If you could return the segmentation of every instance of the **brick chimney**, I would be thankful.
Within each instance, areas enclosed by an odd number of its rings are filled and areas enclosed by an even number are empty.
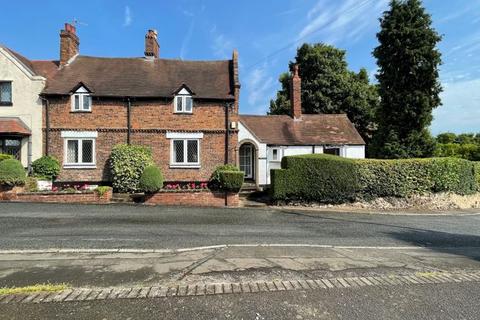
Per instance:
[[[80,44],[78,36],[76,34],[76,28],[71,24],[65,22],[65,28],[60,33],[60,66],[66,65],[68,61],[79,53],[79,44]]]
[[[291,114],[294,119],[301,119],[302,115],[301,96],[301,79],[298,72],[298,65],[293,65],[291,72],[292,72],[292,76],[290,82],[290,90],[291,110],[292,114]]]
[[[153,29],[150,29],[145,36],[145,51],[144,53],[146,58],[152,59],[160,57],[159,56],[159,45],[157,39],[157,31]]]

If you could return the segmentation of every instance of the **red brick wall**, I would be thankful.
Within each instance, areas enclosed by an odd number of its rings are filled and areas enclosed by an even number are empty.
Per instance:
[[[132,101],[131,125],[132,125],[131,143],[149,146],[153,152],[155,161],[162,170],[166,180],[188,181],[193,180],[208,180],[215,167],[224,163],[225,155],[225,111],[224,102],[194,102],[194,110],[192,115],[173,114],[173,99],[150,101]],[[75,113],[71,112],[70,98],[58,98],[50,100],[50,120],[49,153],[64,162],[64,142],[61,136],[61,130],[94,130],[99,132],[96,141],[96,157],[97,169],[62,169],[58,181],[106,181],[110,178],[107,162],[114,145],[127,142],[127,111],[126,102],[121,99],[93,99],[92,112],[88,113]],[[170,142],[165,136],[166,131],[185,131],[204,132],[204,138],[200,141],[201,169],[175,169],[169,167],[170,159]],[[229,163],[236,162],[237,131],[230,133],[229,154]],[[238,115],[235,108],[230,116],[230,121],[238,121]]]
[[[181,192],[175,191],[177,192],[161,192],[146,196],[145,201],[146,204],[157,205],[180,206],[206,206],[221,207],[225,206],[225,194],[221,192],[201,191],[187,191]],[[237,207],[239,204],[239,198],[238,193],[229,193],[227,196],[227,204],[231,207]]]
[[[56,203],[107,203],[111,201],[112,197],[112,189],[101,196],[97,193],[93,191],[92,192],[74,193],[52,193],[48,192],[42,193],[41,192],[35,193],[26,193],[4,192],[0,191],[0,199],[4,200],[20,202],[33,202]]]

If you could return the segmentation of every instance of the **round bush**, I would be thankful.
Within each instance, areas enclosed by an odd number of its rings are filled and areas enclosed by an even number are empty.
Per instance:
[[[114,189],[119,192],[135,192],[140,191],[139,186],[139,180],[146,167],[153,164],[152,152],[148,147],[133,145],[120,144],[115,146],[112,151],[110,158],[112,185]]]
[[[55,158],[51,156],[43,156],[32,163],[33,176],[50,180],[55,178],[59,175],[60,171],[60,165],[59,161]]]
[[[24,168],[20,161],[13,159],[7,159],[0,162],[0,185],[13,186],[17,186],[24,185],[26,180],[26,173]]]
[[[139,184],[139,188],[144,192],[149,193],[153,193],[159,191],[163,186],[163,176],[161,170],[157,166],[151,165],[146,167],[140,178]]]

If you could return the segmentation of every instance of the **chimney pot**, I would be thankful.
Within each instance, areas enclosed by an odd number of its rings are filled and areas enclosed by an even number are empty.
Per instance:
[[[295,119],[301,119],[302,115],[301,96],[301,79],[299,75],[299,68],[297,64],[293,65],[291,72],[292,76],[290,82],[290,93],[291,107],[292,117]]]

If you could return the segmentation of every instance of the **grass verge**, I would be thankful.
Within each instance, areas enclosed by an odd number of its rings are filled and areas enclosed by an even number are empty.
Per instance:
[[[59,292],[67,289],[70,287],[66,284],[61,283],[63,284],[38,284],[29,286],[21,287],[4,287],[0,288],[0,295],[21,294],[25,293],[48,292]]]

